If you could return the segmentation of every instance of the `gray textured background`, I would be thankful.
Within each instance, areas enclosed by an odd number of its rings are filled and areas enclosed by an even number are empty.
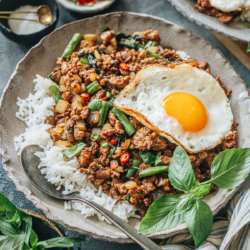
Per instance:
[[[118,11],[127,11],[143,13],[154,15],[164,18],[184,27],[201,36],[210,42],[223,53],[235,68],[250,90],[250,72],[244,65],[240,63],[236,57],[208,31],[189,21],[179,13],[165,0],[117,0],[110,8],[100,13],[101,14]],[[8,40],[0,33],[0,93],[1,93],[18,62],[26,53],[31,47],[20,45]],[[40,212],[34,206],[33,204],[26,200],[23,194],[18,192],[12,182],[8,178],[0,163],[0,192],[9,197],[9,199],[15,203],[19,207],[34,210]],[[111,243],[90,238],[89,237],[87,242],[82,243],[81,247],[76,247],[73,249],[102,250],[106,249],[113,250],[128,250],[126,249],[134,250],[141,248],[134,244],[123,244]],[[92,16],[90,15],[77,14],[69,11],[60,6],[60,18],[57,27],[59,27],[66,23]],[[66,231],[65,232],[67,236],[80,236],[76,233]],[[36,225],[36,228],[40,228],[42,234],[42,225]],[[15,2],[15,0],[9,0],[11,1]]]

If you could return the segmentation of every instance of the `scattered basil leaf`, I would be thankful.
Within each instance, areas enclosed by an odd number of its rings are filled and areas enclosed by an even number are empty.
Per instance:
[[[69,158],[73,157],[75,155],[81,151],[86,145],[85,143],[78,143],[80,144],[75,145],[67,150],[63,152],[63,155]]]
[[[0,221],[8,221],[12,220],[12,219],[15,215],[17,210],[16,206],[6,197],[2,194],[0,192]]]
[[[117,95],[113,95],[110,99],[109,101],[108,99],[109,105],[110,103],[110,108],[114,107],[113,106],[113,103],[115,99],[119,94],[115,94]]]
[[[93,55],[89,54],[88,57],[88,61],[90,64],[95,70],[97,74],[101,74],[101,72],[100,68],[97,67],[95,60]]]
[[[250,42],[249,40],[248,45],[246,52],[250,52]]]
[[[88,51],[83,51],[79,53],[78,54],[78,55],[76,56],[81,57],[85,55],[90,55],[90,53],[93,57],[94,56],[93,53],[92,53]]]
[[[210,208],[203,200],[197,199],[191,209],[185,212],[185,221],[190,233],[191,233],[194,239],[195,243],[195,248],[196,248],[205,240],[206,240],[210,233],[213,225],[213,216],[212,212]]]
[[[250,172],[250,148],[240,149],[242,148],[229,149],[222,152],[218,155],[216,157],[212,163],[211,168],[211,178],[209,183],[213,183],[219,187],[225,189],[232,189],[240,185],[246,179]]]
[[[0,250],[23,250],[23,247],[26,235],[24,234],[18,234],[20,235],[10,236],[0,236]]]
[[[54,72],[50,72],[52,73],[48,74],[48,80],[49,78],[52,82],[53,80],[51,76],[53,73],[54,75]]]
[[[71,143],[74,145],[75,145],[79,144],[79,140],[77,140]]]
[[[150,205],[149,209],[146,215],[143,219],[140,225],[139,229],[139,233],[149,234],[169,229],[177,226],[183,223],[184,223],[184,213],[179,212],[178,214],[174,214],[174,209],[179,200],[182,196],[183,195],[176,194],[172,195],[165,195],[157,199],[154,203]]]
[[[100,31],[103,32],[111,30],[109,27],[107,27],[102,30]]]
[[[141,152],[140,150],[139,154],[141,158],[145,163],[150,164],[154,164],[155,162],[155,160],[156,156],[150,152]]]
[[[74,131],[74,127],[70,127],[70,124],[67,129],[67,131],[72,132]]]
[[[43,241],[37,243],[37,245],[36,245],[39,250],[43,250],[48,248],[57,247],[73,247],[74,245],[82,243],[86,239],[82,239],[73,237],[57,237],[59,238],[55,238]]]
[[[156,156],[154,164],[156,166],[162,161],[160,157],[157,155]]]
[[[199,186],[195,187],[194,189],[190,190],[190,194],[191,193],[197,198],[201,198],[205,195],[209,193],[211,185],[212,184],[205,184],[207,185]]]
[[[30,238],[30,243],[32,247],[32,248],[36,248],[35,247],[38,241],[38,237],[34,230],[32,228]]]
[[[169,179],[172,185],[177,189],[181,191],[190,191],[195,184],[195,176],[188,155],[184,149],[180,146],[178,146],[175,150],[171,161],[169,165],[169,169],[168,173]]]
[[[115,37],[118,42],[123,38],[129,38],[130,36],[131,35],[120,32],[117,32],[115,36]]]
[[[124,197],[128,202],[130,202],[130,194],[128,194],[125,196]]]

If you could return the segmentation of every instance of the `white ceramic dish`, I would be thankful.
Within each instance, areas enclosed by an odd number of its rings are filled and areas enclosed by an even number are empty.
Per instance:
[[[89,6],[79,5],[74,4],[73,0],[56,0],[61,4],[62,4],[65,8],[75,12],[87,14],[91,14],[99,12],[107,8],[112,5],[115,1],[116,0],[111,0],[98,2],[92,6],[88,7]]]
[[[195,7],[196,2],[197,4],[197,0],[168,0],[174,7],[186,17],[190,20],[201,26],[205,27],[205,28],[225,36],[230,38],[236,41],[238,41],[246,43],[250,40],[250,29],[246,27],[245,23],[247,22],[237,21],[238,22],[233,21],[227,24],[223,24],[219,22],[219,20],[215,17],[206,15],[206,14],[199,12]]]
[[[122,12],[118,12],[94,17],[67,24],[52,33],[46,37],[37,45],[30,50],[27,54],[19,63],[16,68],[3,92],[0,102],[0,154],[2,155],[3,167],[7,172],[9,177],[15,184],[18,190],[24,193],[27,199],[34,203],[37,208],[41,209],[48,218],[57,222],[67,229],[99,239],[123,243],[132,241],[115,227],[99,220],[95,217],[84,219],[82,215],[76,211],[65,211],[63,202],[50,198],[35,188],[28,180],[23,172],[19,163],[19,159],[14,148],[13,138],[21,133],[25,131],[25,124],[16,118],[15,114],[19,108],[16,104],[17,97],[26,98],[30,92],[34,91],[34,83],[31,81],[35,78],[35,74],[39,74],[45,78],[54,67],[56,62],[56,58],[61,54],[73,34],[77,32],[84,33],[94,33],[99,34],[102,29],[107,26],[117,31],[131,34],[134,31],[141,31],[149,29],[154,29],[159,30],[162,39],[161,44],[163,47],[170,46],[177,50],[183,50],[192,57],[199,61],[204,60],[208,62],[213,77],[221,76],[221,80],[225,86],[233,91],[230,99],[235,121],[239,123],[238,132],[238,147],[249,147],[250,129],[249,131],[250,117],[250,103],[249,94],[245,85],[232,66],[220,52],[204,39],[177,25],[163,19],[148,15]],[[204,198],[210,206],[214,215],[218,213],[221,208],[225,206],[236,190],[227,190],[219,189]],[[179,233],[188,231],[186,225],[183,224],[178,227],[151,235],[150,237],[156,239],[163,239]],[[133,226],[138,229],[140,220],[136,219],[130,219],[129,223]]]

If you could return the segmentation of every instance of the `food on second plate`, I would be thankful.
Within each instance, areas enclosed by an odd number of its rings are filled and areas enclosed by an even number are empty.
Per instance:
[[[78,5],[84,5],[90,7],[96,4],[96,2],[100,2],[111,1],[109,0],[73,0],[74,3]]]
[[[45,148],[45,153],[37,153],[41,160],[40,166],[48,181],[63,189],[64,194],[76,191],[85,196],[99,203],[124,219],[135,215],[135,208],[140,210],[143,217],[149,206],[153,202],[155,191],[162,191],[167,194],[176,194],[181,193],[171,185],[168,176],[168,167],[178,142],[185,146],[197,180],[203,182],[211,177],[210,168],[212,161],[220,152],[236,146],[236,123],[232,123],[232,115],[228,99],[229,91],[221,85],[219,77],[215,80],[210,76],[207,61],[198,62],[182,52],[160,46],[161,39],[158,31],[149,30],[143,32],[139,31],[129,35],[106,28],[99,34],[103,44],[96,45],[98,38],[96,34],[75,34],[63,53],[57,60],[57,65],[49,76],[52,81],[38,77],[35,96],[31,95],[25,100],[18,99],[20,110],[16,115],[28,124],[26,132],[15,139],[16,150],[27,144],[38,143]],[[144,118],[134,113],[123,112],[119,103],[129,100],[124,93],[130,90],[132,100],[138,100],[138,107]],[[80,210],[86,217],[96,213],[83,204],[73,202],[64,206]],[[174,136],[176,140],[169,140],[157,133],[156,126]],[[183,110],[196,109],[193,116],[183,112],[181,107],[175,108],[179,102],[186,106]],[[136,87],[132,84],[139,84],[138,89],[141,93],[136,96]],[[215,190],[217,186],[211,185],[211,191]],[[145,121],[147,117],[154,126]],[[195,137],[191,144],[185,143]],[[216,128],[210,125],[215,124]]]
[[[243,21],[250,21],[250,1],[248,0],[240,0],[242,1],[236,0],[198,0],[196,6],[196,7],[199,11],[211,16],[215,16],[222,23],[227,23],[231,21],[236,17],[238,17]]]
[[[207,149],[213,148],[220,144],[223,139],[228,135],[231,130],[233,122],[233,116],[228,98],[218,82],[208,73],[200,70],[189,64],[180,64],[172,67],[154,66],[145,67],[137,74],[134,79],[120,94],[114,103],[117,108],[134,117],[144,125],[166,138],[173,143],[179,144],[191,153],[197,153]]]

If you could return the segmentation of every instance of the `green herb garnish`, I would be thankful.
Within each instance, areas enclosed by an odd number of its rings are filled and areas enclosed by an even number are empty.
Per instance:
[[[87,144],[82,143],[78,143],[80,144],[77,144],[67,150],[63,152],[63,155],[69,158],[73,157],[75,155],[81,151],[86,145]]]

